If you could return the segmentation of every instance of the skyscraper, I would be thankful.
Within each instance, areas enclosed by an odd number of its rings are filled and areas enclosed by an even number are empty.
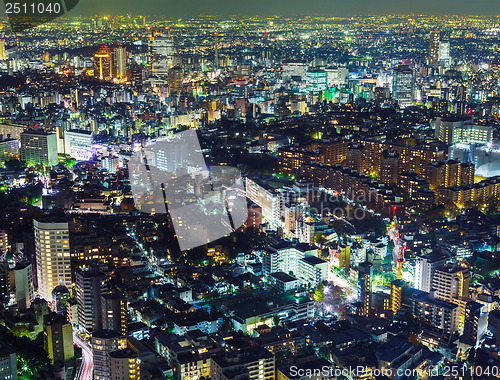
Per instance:
[[[413,70],[409,66],[405,65],[400,65],[394,70],[393,85],[393,98],[398,101],[401,108],[405,108],[412,105],[414,100],[414,81]]]
[[[94,73],[94,77],[103,80],[108,81],[112,80],[113,75],[112,54],[111,50],[107,46],[102,46],[94,56],[93,59]]]
[[[430,33],[429,48],[429,62],[432,64],[438,61],[439,60],[440,40],[440,32],[438,31],[431,31]]]
[[[172,91],[178,91],[182,90],[183,86],[183,72],[182,67],[178,66],[174,66],[168,70],[168,78],[167,82],[169,87]]]
[[[52,290],[59,285],[71,286],[71,267],[69,241],[69,230],[68,223],[63,221],[40,221],[34,220],[35,247],[36,261],[37,267],[38,289],[40,296],[48,302],[52,302]]]
[[[168,75],[168,71],[174,64],[174,55],[175,53],[174,42],[170,35],[170,30],[165,28],[149,28],[150,34],[149,40],[150,58],[151,70],[153,75],[166,78]]]
[[[76,279],[78,310],[78,315],[79,327],[89,332],[99,330],[101,327],[101,296],[106,290],[106,284],[104,275],[101,272],[98,266],[93,265],[86,269],[79,270],[76,275]]]
[[[119,81],[127,80],[127,71],[126,48],[122,46],[118,46],[113,48],[112,53],[112,66],[113,72],[112,74],[113,78]]]
[[[38,130],[26,130],[20,134],[21,141],[20,150],[21,159],[29,166],[35,166],[42,165],[50,167],[58,164],[57,147],[57,138],[56,134]]]
[[[366,261],[359,264],[358,269],[358,301],[361,305],[359,312],[359,314],[365,316],[369,316],[371,308],[372,288],[372,284],[371,280],[372,274],[372,268],[373,264],[367,261]]]
[[[450,302],[453,302],[456,297],[469,297],[470,272],[468,268],[455,265],[446,265],[435,270],[432,280],[432,288],[435,289],[435,294],[436,298]]]

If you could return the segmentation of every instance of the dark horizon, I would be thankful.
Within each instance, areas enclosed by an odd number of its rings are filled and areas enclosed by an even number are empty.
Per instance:
[[[358,16],[397,15],[434,16],[483,16],[500,17],[500,2],[496,0],[485,0],[474,2],[463,0],[444,0],[440,2],[425,0],[410,4],[394,0],[356,0],[349,2],[344,2],[321,0],[313,0],[305,2],[300,0],[270,2],[262,0],[235,3],[227,0],[217,0],[209,2],[198,0],[190,0],[179,3],[175,2],[166,2],[160,5],[154,0],[145,0],[139,3],[132,0],[125,0],[118,2],[114,0],[109,0],[105,2],[94,0],[80,0],[79,4],[69,13],[83,16],[102,15],[117,15],[116,8],[120,9],[120,14],[144,15],[154,17],[178,17],[208,15],[227,16],[259,16],[263,17],[272,16],[294,17],[309,16],[341,17]]]

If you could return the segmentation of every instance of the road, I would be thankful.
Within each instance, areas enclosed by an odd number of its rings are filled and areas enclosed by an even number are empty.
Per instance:
[[[91,350],[88,344],[79,337],[75,331],[73,334],[73,340],[76,345],[82,349],[82,363],[79,371],[77,377],[78,380],[93,380],[92,372],[93,368],[93,359]]]
[[[328,280],[330,281],[334,284],[351,292],[352,296],[357,299],[357,288],[352,285],[346,279],[335,272],[335,271],[331,270],[329,273],[329,277]]]

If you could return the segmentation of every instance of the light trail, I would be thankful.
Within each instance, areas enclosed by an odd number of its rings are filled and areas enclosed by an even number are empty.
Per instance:
[[[77,380],[93,380],[93,356],[90,348],[88,344],[81,339],[75,331],[73,334],[73,340],[76,345],[82,349],[82,361],[80,369],[77,376]]]

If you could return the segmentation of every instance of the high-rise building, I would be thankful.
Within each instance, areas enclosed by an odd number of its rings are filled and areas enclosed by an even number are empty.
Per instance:
[[[74,358],[73,333],[71,325],[64,316],[56,313],[51,313],[44,316],[44,345],[47,352],[52,363],[63,363]]]
[[[402,304],[402,295],[403,287],[405,286],[405,282],[399,279],[398,279],[391,282],[390,304],[393,315],[396,315],[399,309],[401,308]]]
[[[126,338],[122,336],[119,332],[111,330],[100,330],[92,333],[91,342],[94,369],[93,367],[94,380],[107,380],[111,379],[111,370],[109,353],[126,348]]]
[[[365,157],[364,152],[364,146],[356,141],[347,146],[345,166],[359,173],[364,173],[364,161]]]
[[[176,91],[181,91],[183,87],[183,71],[182,67],[178,66],[174,66],[168,70],[168,77],[167,82],[170,89],[175,92]]]
[[[484,305],[478,302],[470,301],[465,305],[464,330],[462,336],[460,339],[460,341],[472,346],[477,347],[486,331],[488,323],[488,313],[484,311]]]
[[[1,39],[0,42],[0,60],[5,61],[3,60],[7,60],[7,56],[5,46],[5,39]]]
[[[76,294],[78,305],[78,315],[79,327],[88,332],[96,331],[100,329],[102,320],[101,313],[101,295],[106,292],[106,284],[104,275],[96,265],[92,265],[87,269],[82,269],[77,272],[76,277]]]
[[[414,78],[413,71],[408,65],[402,65],[397,67],[394,71],[393,84],[393,98],[398,101],[400,107],[405,108],[412,105],[414,100]]]
[[[38,290],[41,297],[50,303],[52,300],[52,290],[59,285],[63,285],[67,287],[71,287],[72,280],[70,250],[69,243],[69,227],[67,222],[61,221],[40,221],[34,220],[35,246],[36,262],[37,268]]]
[[[117,293],[108,293],[106,294],[102,294],[101,299],[102,325],[103,329],[113,330],[125,335],[127,332],[127,303],[125,297]]]
[[[469,297],[470,270],[467,268],[455,265],[445,265],[435,270],[432,280],[432,287],[435,291],[435,298],[451,302],[453,302],[456,297]]]
[[[127,65],[126,48],[122,46],[117,46],[112,49],[112,71],[113,69],[112,75],[115,80],[122,81],[127,80]]]
[[[399,155],[393,150],[387,150],[382,153],[380,168],[380,173],[379,177],[381,182],[390,185],[394,185],[398,182],[399,166]]]
[[[5,380],[17,380],[18,378],[17,366],[16,353],[11,347],[1,341],[0,342],[0,379]]]
[[[449,68],[451,64],[450,49],[450,41],[448,40],[443,40],[439,42],[439,52],[438,56],[439,62],[441,62],[445,67]]]
[[[112,53],[110,49],[106,46],[102,46],[94,56],[93,59],[94,77],[103,80],[108,81],[112,80],[113,76]]]
[[[429,62],[432,64],[438,61],[439,60],[440,40],[440,32],[438,31],[431,31],[430,33],[429,48]]]
[[[110,371],[111,375],[110,380],[140,380],[140,359],[138,354],[127,348],[128,349],[124,349],[115,351],[108,354],[110,359]]]
[[[29,166],[35,166],[42,165],[47,167],[51,167],[58,164],[57,147],[57,137],[55,133],[53,133],[37,130],[27,130],[21,133],[20,138],[21,138],[20,147],[21,160],[25,162]]]
[[[174,60],[175,50],[173,38],[170,35],[170,29],[160,28],[149,28],[150,34],[149,41],[151,73],[155,76],[167,78],[169,69],[174,66]]]
[[[8,262],[5,260],[1,260],[0,263],[0,305],[4,305],[4,306],[8,304],[10,295],[10,290],[9,271],[10,273]]]
[[[366,261],[359,264],[358,269],[358,301],[361,305],[359,312],[359,314],[365,316],[369,316],[371,311],[372,287],[372,268],[373,264],[367,261]]]
[[[437,268],[442,267],[446,262],[446,257],[442,255],[435,255],[431,256],[425,256],[417,258],[415,265],[414,278],[414,288],[428,293],[430,291],[434,274]]]
[[[14,270],[15,284],[16,298],[18,310],[29,309],[33,301],[34,297],[33,274],[32,268],[32,264],[28,261],[24,261],[16,264]]]

